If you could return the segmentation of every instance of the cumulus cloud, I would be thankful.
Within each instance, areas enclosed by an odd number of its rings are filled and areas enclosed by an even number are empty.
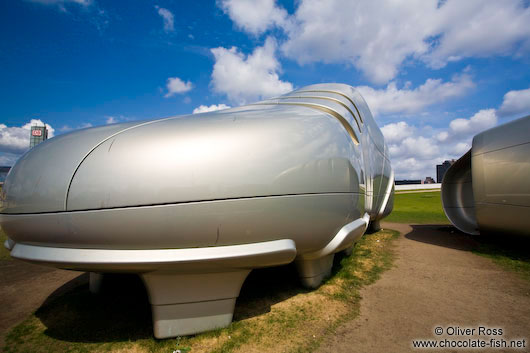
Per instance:
[[[494,109],[485,109],[478,112],[470,118],[468,119],[459,118],[451,121],[449,125],[450,131],[453,135],[474,135],[477,133],[492,127],[497,124],[497,117],[496,113]]]
[[[468,0],[464,1],[450,0],[445,2],[437,10],[433,19],[436,24],[435,32],[439,37],[439,41],[432,43],[434,49],[423,58],[433,67],[436,68],[445,66],[447,62],[456,61],[466,57],[483,57],[493,55],[507,55],[518,52],[522,48],[527,48],[530,43],[530,9],[526,1],[518,0]]]
[[[181,94],[187,92],[191,90],[193,86],[191,82],[190,81],[184,82],[179,78],[177,77],[171,77],[167,79],[167,82],[166,87],[168,92],[166,93],[164,97],[168,98],[176,94]]]
[[[360,70],[374,83],[386,83],[397,75],[398,67],[408,56],[425,54],[430,46],[424,40],[426,36],[432,35],[434,29],[431,18],[436,10],[436,0],[414,0],[405,2],[387,1],[382,2],[367,0],[361,1],[339,0],[324,1],[314,0],[302,0],[294,15],[296,25],[287,31],[288,39],[282,46],[284,54],[302,64],[314,62],[333,63],[350,63]]]
[[[397,179],[424,179],[428,176],[435,177],[435,165],[449,159],[457,159],[471,148],[472,137],[477,134],[496,125],[497,119],[494,109],[485,109],[479,111],[467,119],[460,118],[452,120],[447,129],[434,129],[428,126],[423,128],[414,127],[403,121],[386,125],[381,128],[390,153],[391,160]]]
[[[256,48],[252,53],[247,56],[242,53],[235,47],[228,49],[222,47],[216,48],[211,50],[215,58],[215,62],[212,74],[211,83],[214,90],[219,93],[225,94],[229,99],[237,104],[243,104],[250,101],[285,93],[293,89],[292,83],[280,80],[278,73],[281,68],[279,63],[275,56],[276,46],[276,42],[271,38],[267,38],[264,45]]]
[[[197,114],[202,113],[214,111],[226,109],[230,108],[230,106],[224,104],[214,105],[216,104],[208,106],[202,105],[201,105],[193,110],[193,114]]]
[[[9,127],[4,124],[0,124],[0,153],[5,152],[16,155],[20,155],[29,149],[31,126],[46,126],[48,130],[48,139],[54,136],[55,129],[51,125],[43,123],[40,119],[31,119],[31,121],[20,127]]]
[[[461,97],[475,86],[468,74],[457,75],[449,82],[444,82],[440,79],[429,79],[423,84],[415,89],[411,89],[406,86],[399,90],[395,82],[391,82],[383,89],[377,89],[367,86],[362,86],[356,87],[367,102],[371,110],[374,115],[390,113],[416,113],[428,106],[442,102],[452,98]]]
[[[381,130],[385,138],[386,144],[392,143],[396,143],[401,141],[411,136],[414,132],[414,128],[405,122],[401,121],[402,122],[388,124],[382,127]]]
[[[455,144],[454,144],[452,148],[450,150],[452,153],[458,156],[461,156],[465,153],[471,148],[471,144],[466,142],[459,142]]]
[[[254,35],[258,35],[275,26],[282,27],[286,27],[288,22],[288,14],[284,9],[277,6],[276,5],[274,0],[225,0],[220,2],[221,8],[239,28]]]
[[[438,145],[432,143],[432,139],[421,136],[412,136],[406,138],[398,143],[392,144],[388,147],[390,152],[393,157],[408,157],[412,156],[423,159],[435,157],[439,151]]]
[[[162,17],[165,31],[168,32],[174,31],[174,16],[172,12],[167,9],[159,7],[158,5],[155,5],[155,9],[157,9],[158,14]]]
[[[503,100],[502,104],[498,111],[498,115],[502,117],[509,116],[522,116],[530,114],[530,88],[526,89],[520,90],[513,90],[506,93]]]
[[[383,84],[395,78],[404,62],[412,60],[423,61],[433,68],[440,68],[448,63],[467,57],[482,57],[494,55],[515,55],[530,49],[530,9],[524,0],[469,0],[464,2],[457,0],[411,0],[404,2],[389,0],[378,1],[366,0],[353,1],[349,0],[300,0],[294,14],[290,16],[272,0],[263,0],[258,3],[239,0],[221,1],[221,6],[239,28],[254,35],[260,34],[273,27],[282,29],[288,37],[281,47],[285,55],[301,64],[316,62],[333,63],[349,63],[364,73],[367,78],[376,84]]]

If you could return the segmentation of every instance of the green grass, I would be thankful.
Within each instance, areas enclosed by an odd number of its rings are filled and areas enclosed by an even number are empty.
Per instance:
[[[236,305],[233,324],[226,328],[193,336],[162,340],[153,339],[150,308],[143,285],[137,277],[117,277],[106,283],[104,294],[91,295],[86,284],[49,299],[36,312],[10,331],[6,338],[5,352],[172,352],[177,349],[190,352],[228,352],[253,350],[263,352],[289,351],[294,352],[317,351],[324,338],[333,333],[340,324],[358,316],[361,300],[359,292],[362,287],[377,280],[382,272],[390,268],[394,257],[392,241],[398,237],[399,233],[391,230],[384,230],[366,235],[355,245],[352,256],[336,255],[332,275],[322,286],[315,290],[305,290],[300,286],[293,265],[252,271],[242,289]]]
[[[530,281],[530,240],[522,238],[515,238],[508,236],[499,236],[499,234],[492,234],[488,235],[478,235],[474,237],[478,244],[477,248],[473,250],[475,254],[489,258],[498,265],[506,270],[514,272],[518,274],[526,280]]]
[[[394,207],[392,213],[386,218],[383,220],[390,222],[420,224],[448,224],[450,223],[444,213],[442,206],[440,192],[422,192],[418,193],[412,193],[394,194]]]

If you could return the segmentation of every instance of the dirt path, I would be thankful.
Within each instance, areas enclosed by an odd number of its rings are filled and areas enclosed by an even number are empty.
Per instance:
[[[5,336],[9,329],[26,318],[33,312],[38,309],[45,300],[53,293],[58,294],[88,280],[86,275],[83,275],[79,272],[58,270],[51,268],[29,264],[16,260],[4,260],[0,262],[0,351],[4,345]],[[76,281],[70,281],[77,277]]]
[[[397,258],[394,268],[383,274],[382,278],[372,285],[362,290],[361,312],[358,318],[341,326],[335,335],[322,343],[321,350],[327,352],[412,352],[412,340],[420,338],[429,339],[468,339],[468,336],[436,336],[433,332],[438,325],[446,331],[448,326],[464,328],[477,328],[481,326],[503,329],[503,336],[472,336],[490,342],[490,338],[507,339],[526,338],[526,348],[522,350],[508,349],[487,349],[488,352],[528,352],[530,335],[530,283],[500,268],[490,260],[468,252],[474,245],[470,238],[459,233],[451,233],[448,227],[441,228],[436,226],[392,224],[387,223],[383,226],[399,230],[402,234],[396,244]],[[457,350],[447,348],[443,350],[426,350],[449,352]]]

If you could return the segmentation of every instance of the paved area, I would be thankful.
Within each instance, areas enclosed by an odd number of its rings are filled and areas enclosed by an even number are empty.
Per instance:
[[[412,340],[420,338],[431,339],[445,338],[454,340],[459,339],[478,338],[488,340],[526,338],[526,348],[522,350],[506,349],[488,349],[479,351],[498,352],[528,352],[530,335],[530,283],[509,272],[504,271],[488,259],[475,255],[469,251],[474,245],[470,238],[458,232],[451,232],[449,227],[419,225],[415,226],[387,223],[382,226],[399,230],[402,234],[396,243],[397,259],[393,268],[383,274],[380,280],[362,290],[361,312],[358,318],[340,327],[336,334],[321,345],[322,352],[413,352]],[[474,336],[446,335],[449,327],[476,328]],[[479,336],[477,331],[480,326],[491,328],[503,329],[503,336]],[[443,328],[444,334],[436,337],[433,330],[438,326]],[[431,349],[423,351],[449,352],[458,351],[454,349]]]

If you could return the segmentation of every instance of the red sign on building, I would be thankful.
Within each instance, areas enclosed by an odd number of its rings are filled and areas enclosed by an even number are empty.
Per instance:
[[[42,130],[32,130],[32,136],[42,136]]]

